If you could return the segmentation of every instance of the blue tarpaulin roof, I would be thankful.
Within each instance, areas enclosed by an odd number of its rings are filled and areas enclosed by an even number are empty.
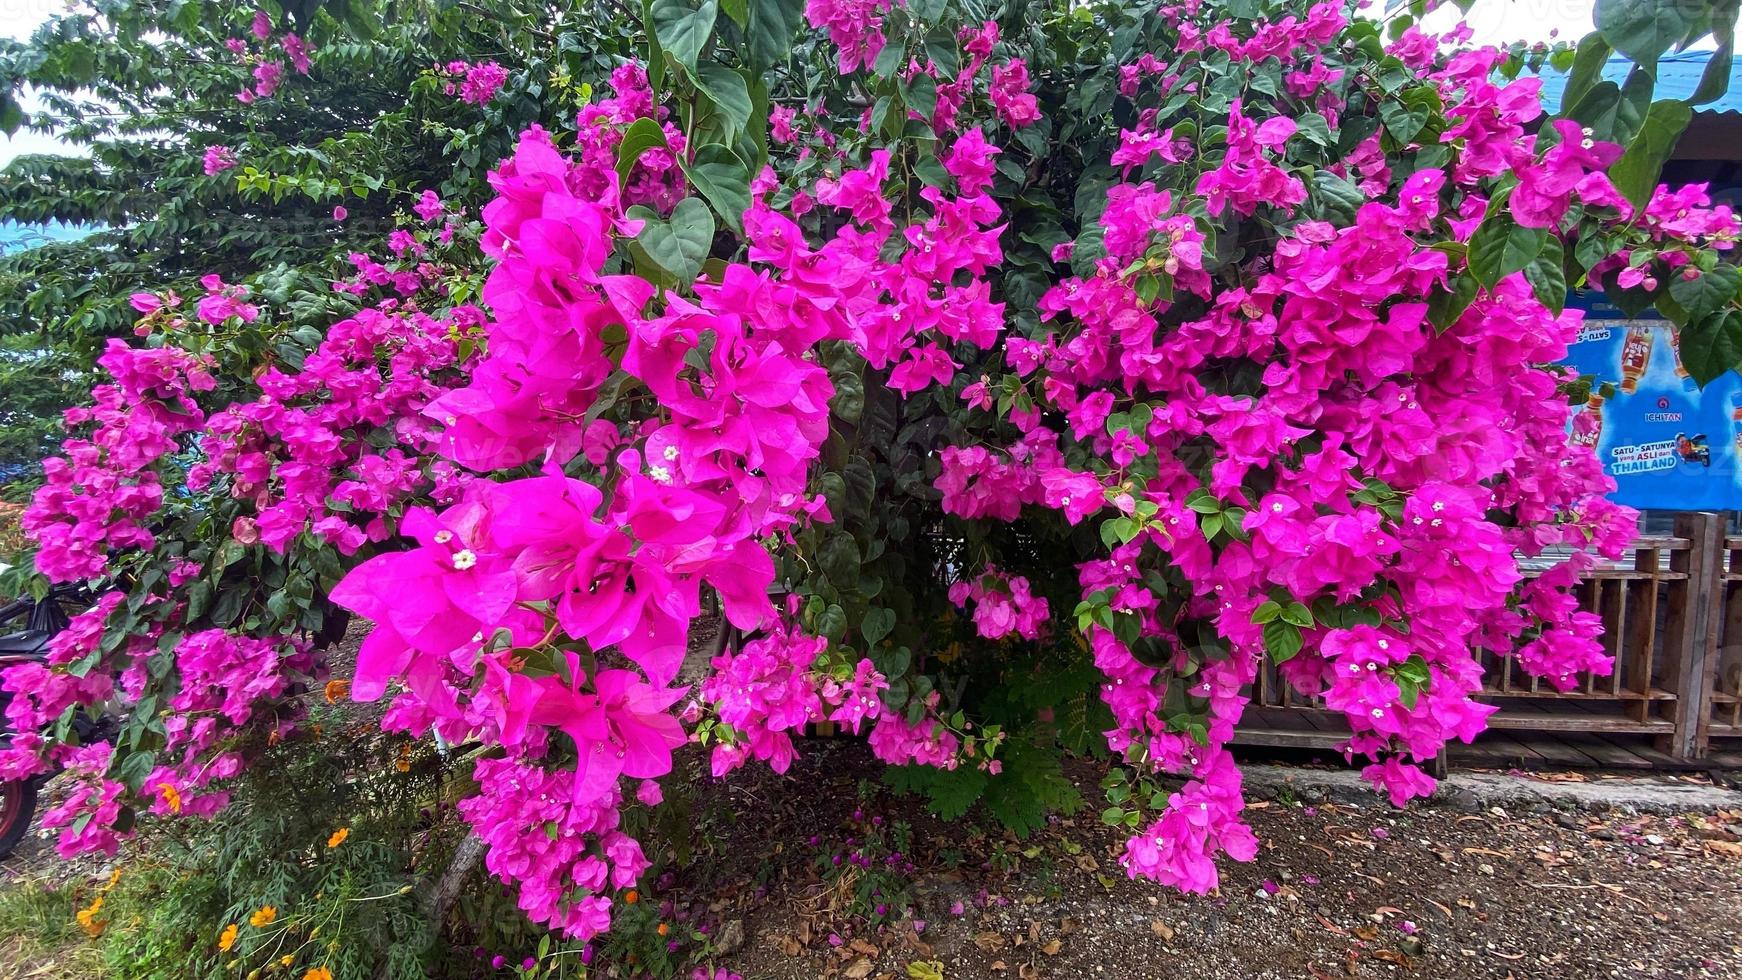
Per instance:
[[[1658,73],[1653,92],[1653,99],[1686,99],[1692,96],[1699,83],[1713,52],[1708,50],[1667,55],[1660,59]],[[1738,59],[1731,72],[1731,84],[1725,94],[1715,101],[1696,107],[1696,111],[1742,112],[1742,60]],[[1546,70],[1542,75],[1542,96],[1545,106],[1551,111],[1558,111],[1567,80],[1567,74]],[[1622,84],[1633,63],[1622,56],[1609,59],[1602,73],[1602,78]]]

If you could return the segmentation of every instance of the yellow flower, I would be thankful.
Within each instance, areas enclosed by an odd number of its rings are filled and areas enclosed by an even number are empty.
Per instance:
[[[334,849],[341,845],[348,837],[350,832],[348,828],[340,828],[334,831],[327,841],[327,848]]]
[[[294,961],[294,956],[287,954],[280,957],[280,965],[287,967],[291,965]]]
[[[96,918],[105,903],[102,895],[98,895],[90,905],[76,913],[76,921],[84,932],[89,936],[94,938],[102,934],[108,920]]]
[[[105,892],[115,887],[122,875],[122,870],[118,867],[113,869],[108,881],[103,890]]]
[[[233,923],[227,925],[219,937],[218,944],[219,949],[224,952],[230,951],[235,944],[238,936],[239,929],[237,924]]]
[[[303,980],[333,980],[333,975],[329,969],[324,966],[320,966],[311,969],[305,973]]]
[[[398,772],[404,773],[409,771],[411,767],[410,761],[411,751],[409,743],[401,746],[398,756],[395,763],[395,767]]]
[[[182,797],[178,790],[170,783],[160,783],[157,788],[172,813],[180,814],[182,807]]]
[[[336,704],[348,694],[350,687],[350,681],[343,679],[332,679],[325,684],[323,692],[325,701],[329,704]]]
[[[261,928],[269,925],[277,919],[277,910],[275,906],[265,904],[249,918],[249,924],[256,928]]]

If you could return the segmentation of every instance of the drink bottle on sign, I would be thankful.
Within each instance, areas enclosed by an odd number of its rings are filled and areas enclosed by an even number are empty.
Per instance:
[[[1685,391],[1693,392],[1698,390],[1698,385],[1682,362],[1679,349],[1679,331],[1671,330],[1669,334],[1669,339],[1675,371]]]
[[[1602,395],[1593,393],[1584,406],[1581,415],[1589,417],[1589,422],[1582,418],[1575,419],[1571,442],[1576,445],[1595,449],[1600,439],[1603,426],[1603,407],[1604,399]],[[1738,433],[1738,438],[1742,440],[1742,433]]]
[[[1733,430],[1733,440],[1739,454],[1742,454],[1742,391],[1738,391],[1730,396],[1732,407],[1731,415]]]
[[[1630,394],[1636,391],[1640,381],[1648,369],[1653,347],[1653,327],[1635,325],[1628,327],[1621,357],[1621,391]]]

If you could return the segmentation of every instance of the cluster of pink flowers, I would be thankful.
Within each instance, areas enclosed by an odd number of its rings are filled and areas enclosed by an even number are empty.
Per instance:
[[[1014,520],[1026,504],[1054,507],[1075,523],[1111,504],[1137,526],[1132,540],[1082,568],[1083,595],[1132,616],[1171,652],[1165,665],[1142,662],[1106,627],[1089,628],[1116,725],[1108,740],[1135,762],[1189,776],[1158,821],[1128,845],[1127,870],[1193,891],[1214,888],[1216,853],[1249,860],[1256,845],[1241,821],[1240,777],[1225,749],[1266,645],[1263,605],[1333,603],[1371,608],[1375,625],[1304,627],[1281,667],[1286,678],[1350,719],[1350,752],[1384,758],[1363,772],[1400,802],[1434,787],[1415,761],[1431,757],[1448,738],[1473,738],[1492,709],[1470,700],[1481,684],[1476,648],[1516,649],[1520,665],[1565,686],[1578,671],[1605,672],[1594,615],[1579,612],[1571,592],[1583,560],[1525,584],[1516,558],[1556,544],[1615,553],[1631,537],[1632,515],[1602,498],[1611,485],[1587,448],[1567,445],[1568,408],[1554,363],[1578,331],[1579,313],[1547,311],[1520,275],[1507,278],[1442,332],[1426,322],[1427,298],[1452,273],[1433,226],[1444,220],[1468,238],[1484,203],[1476,182],[1505,169],[1520,174],[1524,221],[1555,227],[1569,206],[1624,208],[1601,172],[1616,154],[1570,124],[1556,124],[1554,149],[1535,156],[1521,126],[1540,112],[1533,82],[1493,85],[1490,60],[1460,58],[1434,77],[1452,105],[1465,91],[1488,111],[1454,110],[1445,141],[1468,140],[1448,169],[1420,169],[1394,190],[1376,143],[1353,155],[1340,171],[1374,196],[1348,228],[1299,221],[1252,284],[1212,296],[1196,224],[1149,184],[1114,186],[1102,223],[1106,256],[1092,278],[1065,280],[1041,301],[1047,335],[1005,344],[1008,362],[1037,408],[1004,413],[1023,435],[1006,453],[980,446],[944,449],[938,485],[946,511],[970,518]],[[1282,163],[1295,121],[1251,118],[1238,102],[1230,109],[1226,149],[1196,183],[1210,213],[1289,212],[1307,199],[1304,185]],[[1181,36],[1251,58],[1317,45],[1343,24],[1334,5],[1319,5],[1306,20],[1269,25],[1244,41],[1218,30]],[[1263,393],[1236,397],[1207,390],[1197,374],[1208,361],[1230,358],[1254,361],[1262,371]],[[1156,273],[1209,302],[1209,312],[1159,330],[1173,303],[1139,298],[1135,278]],[[1192,598],[1169,617],[1140,578],[1143,549],[1161,552]],[[1202,739],[1162,720],[1169,682],[1189,666],[1189,695],[1206,704]],[[1127,133],[1124,163],[1138,166],[1169,144]],[[1186,464],[1203,438],[1217,447],[1206,480]],[[1305,93],[1333,105],[1337,75],[1322,72]],[[1037,425],[1042,408],[1062,413],[1070,427],[1064,439]],[[1226,644],[1234,656],[1193,657],[1203,642]],[[1131,78],[1162,72],[1160,64],[1137,64]],[[1108,420],[1119,404],[1133,420],[1120,427]],[[1512,525],[1491,522],[1495,507],[1516,515]],[[1220,535],[1226,509],[1242,534]],[[1012,614],[999,609],[993,633],[1006,631]],[[957,583],[952,600],[976,595],[969,583]],[[1218,513],[1217,530],[1205,531],[1204,512]]]
[[[205,458],[190,468],[186,485],[198,492],[222,482],[231,496],[253,502],[255,515],[243,518],[238,535],[282,552],[306,530],[349,555],[367,542],[387,539],[389,514],[401,503],[434,487],[439,500],[458,489],[458,472],[440,463],[426,469],[422,456],[434,447],[437,427],[422,416],[423,409],[448,390],[435,380],[456,364],[458,336],[484,318],[475,307],[459,306],[439,320],[391,297],[333,326],[297,372],[270,366],[256,380],[262,394],[255,400],[230,405],[206,421]],[[384,451],[339,434],[351,430],[388,430],[397,445]]]
[[[631,886],[649,865],[637,841],[617,830],[619,797],[614,786],[582,788],[582,779],[571,769],[550,769],[512,759],[482,759],[475,768],[480,794],[461,801],[457,807],[486,844],[485,867],[502,879],[519,883],[518,905],[529,915],[573,936],[593,936],[610,927],[610,901],[598,892]]]
[[[1028,578],[1013,576],[989,564],[979,575],[953,583],[948,591],[950,601],[964,610],[971,600],[974,604],[973,619],[979,636],[989,639],[1001,639],[1013,633],[1027,640],[1039,639],[1050,614],[1046,599],[1032,595]]]
[[[179,450],[178,438],[201,428],[206,420],[193,395],[216,385],[204,360],[177,348],[135,348],[111,338],[97,365],[114,380],[93,389],[94,405],[67,410],[68,426],[91,426],[88,435],[63,441],[64,456],[44,460],[44,481],[20,520],[23,528],[38,545],[37,568],[53,582],[70,582],[96,578],[106,572],[110,550],[152,547],[156,540],[147,524],[162,504],[164,489],[155,467],[160,459]]]
[[[850,221],[814,250],[792,218],[767,206],[768,174],[743,220],[751,264],[730,264],[687,299],[632,276],[603,272],[617,240],[640,230],[623,212],[629,200],[682,195],[673,157],[650,150],[620,187],[615,148],[629,122],[661,116],[640,67],[614,72],[615,96],[583,112],[575,154],[564,156],[541,130],[531,129],[491,180],[499,195],[484,211],[486,250],[499,259],[485,284],[487,355],[472,368],[470,384],[434,399],[424,413],[443,427],[441,451],[463,467],[489,472],[541,461],[548,475],[497,483],[478,482],[441,513],[414,511],[402,527],[420,546],[364,563],[335,590],[334,599],[378,624],[360,654],[353,694],[372,699],[403,683],[387,723],[453,738],[483,736],[526,764],[574,768],[586,793],[617,793],[618,780],[660,776],[684,734],[668,710],[685,692],[671,687],[703,586],[716,590],[734,627],[770,631],[719,658],[702,694],[717,710],[725,740],[714,761],[722,772],[753,756],[784,767],[792,756],[790,732],[825,715],[857,727],[872,720],[872,745],[887,760],[955,766],[962,743],[921,704],[917,722],[885,712],[879,695],[889,684],[866,659],[838,675],[822,668],[827,643],[779,620],[767,594],[775,573],[763,539],[829,515],[822,499],[807,492],[809,470],[827,433],[828,373],[813,360],[819,341],[849,340],[899,388],[917,389],[953,375],[948,343],[992,347],[1002,332],[1002,312],[982,277],[1000,261],[998,209],[987,194],[995,151],[977,132],[961,140],[946,161],[960,195],[925,192],[930,210],[897,234],[887,199],[888,154],[819,182],[793,209],[834,208]],[[599,402],[613,375],[652,394],[655,409],[624,426]],[[536,918],[587,936],[603,925],[540,892],[525,907]],[[576,650],[613,651],[637,669],[586,669]],[[567,732],[577,757],[552,756],[548,731]],[[550,661],[555,672],[527,672],[527,648]]]
[[[224,145],[213,145],[206,149],[203,156],[203,171],[206,176],[212,176],[237,166],[237,160],[233,150],[229,147]]]
[[[155,523],[175,520],[164,478],[175,480],[176,496],[210,505],[241,500],[226,547],[262,545],[284,552],[304,533],[348,553],[369,540],[383,541],[407,500],[455,497],[468,479],[450,463],[426,458],[438,428],[422,414],[457,364],[459,340],[483,318],[475,307],[458,306],[438,318],[424,314],[413,297],[439,293],[442,271],[432,264],[394,270],[364,260],[357,282],[337,285],[360,296],[381,285],[401,291],[334,325],[295,365],[267,363],[250,380],[258,395],[209,411],[200,400],[221,398],[209,356],[190,353],[261,318],[248,288],[208,275],[191,310],[176,293],[133,295],[143,347],[112,340],[98,364],[112,381],[93,389],[94,405],[66,413],[77,434],[63,443],[64,456],[44,461],[45,479],[22,522],[38,546],[37,568],[57,583],[102,579],[115,555],[156,549]],[[53,639],[44,662],[13,665],[0,676],[14,737],[0,755],[0,772],[27,777],[59,764],[90,769],[88,785],[55,811],[63,852],[111,848],[122,834],[112,828],[122,806],[163,816],[210,816],[230,801],[223,785],[245,767],[237,736],[263,727],[271,741],[295,732],[303,713],[288,697],[296,686],[323,677],[325,669],[305,641],[195,626],[212,602],[189,597],[206,568],[185,556],[185,542],[173,542],[152,560],[135,596],[111,590]],[[69,710],[110,700],[155,707],[164,740],[143,783],[128,793],[100,773],[122,755],[81,753],[48,736]],[[419,202],[419,213],[447,214],[434,195]],[[125,621],[126,637],[104,642]]]
[[[776,772],[785,772],[795,755],[790,734],[823,717],[823,705],[812,670],[829,645],[826,639],[790,632],[779,623],[765,635],[747,643],[737,652],[723,654],[712,661],[715,670],[702,685],[702,697],[712,704],[720,720],[734,729],[730,741],[723,738],[713,751],[713,772],[718,777],[738,767],[750,758],[768,762]]]
[[[293,32],[285,32],[276,48],[271,44],[275,29],[272,18],[263,10],[256,10],[248,32],[252,40],[234,37],[225,40],[226,49],[247,64],[252,64],[253,85],[245,85],[236,95],[237,101],[247,104],[273,96],[285,78],[285,62],[279,59],[280,54],[289,61],[292,69],[301,76],[310,73],[312,49],[305,40]]]
[[[862,68],[870,68],[877,59],[886,43],[882,30],[881,14],[889,9],[889,0],[806,0],[805,17],[812,27],[827,30],[830,40],[836,46],[838,67],[841,74],[847,74]]]
[[[508,79],[508,71],[495,61],[473,62],[455,60],[439,67],[440,73],[452,79],[443,84],[444,93],[457,96],[464,103],[481,106],[490,102]]]
[[[714,729],[720,740],[712,755],[713,774],[720,777],[752,759],[768,762],[776,772],[785,772],[796,754],[790,735],[809,724],[825,720],[843,723],[857,733],[866,721],[876,721],[884,712],[879,693],[889,685],[870,659],[861,658],[848,675],[843,666],[841,677],[822,672],[829,645],[827,639],[805,635],[783,621],[776,621],[765,634],[744,644],[737,652],[725,652],[711,662],[716,671],[703,682],[701,694],[729,730]],[[789,597],[789,616],[796,607],[796,597]]]
[[[580,163],[574,176],[584,182],[576,189],[579,195],[603,201],[616,195],[624,206],[643,204],[664,215],[688,194],[688,185],[679,163],[688,143],[682,131],[671,118],[666,106],[656,105],[645,67],[632,61],[614,69],[609,79],[614,95],[583,107],[577,115],[576,153]],[[617,187],[606,179],[614,172],[624,129],[639,118],[659,122],[666,145],[646,148],[629,168],[627,180]]]
[[[40,825],[43,831],[58,831],[57,853],[68,859],[87,853],[101,853],[113,856],[130,833],[114,830],[124,806],[126,786],[106,775],[113,750],[109,743],[99,742],[67,752],[63,777],[65,796],[60,803],[41,814]]]

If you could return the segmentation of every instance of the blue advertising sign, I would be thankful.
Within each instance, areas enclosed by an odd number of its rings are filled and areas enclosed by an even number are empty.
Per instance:
[[[1588,310],[1579,338],[1569,349],[1567,363],[1581,374],[1594,376],[1592,397],[1582,410],[1588,417],[1574,427],[1573,439],[1593,446],[1607,473],[1617,481],[1614,501],[1639,509],[1718,510],[1742,508],[1742,467],[1738,463],[1742,442],[1742,377],[1731,371],[1700,389],[1680,362],[1675,332],[1653,312],[1630,319],[1596,294],[1575,294],[1570,304]],[[1613,387],[1607,398],[1597,390],[1605,381]]]

